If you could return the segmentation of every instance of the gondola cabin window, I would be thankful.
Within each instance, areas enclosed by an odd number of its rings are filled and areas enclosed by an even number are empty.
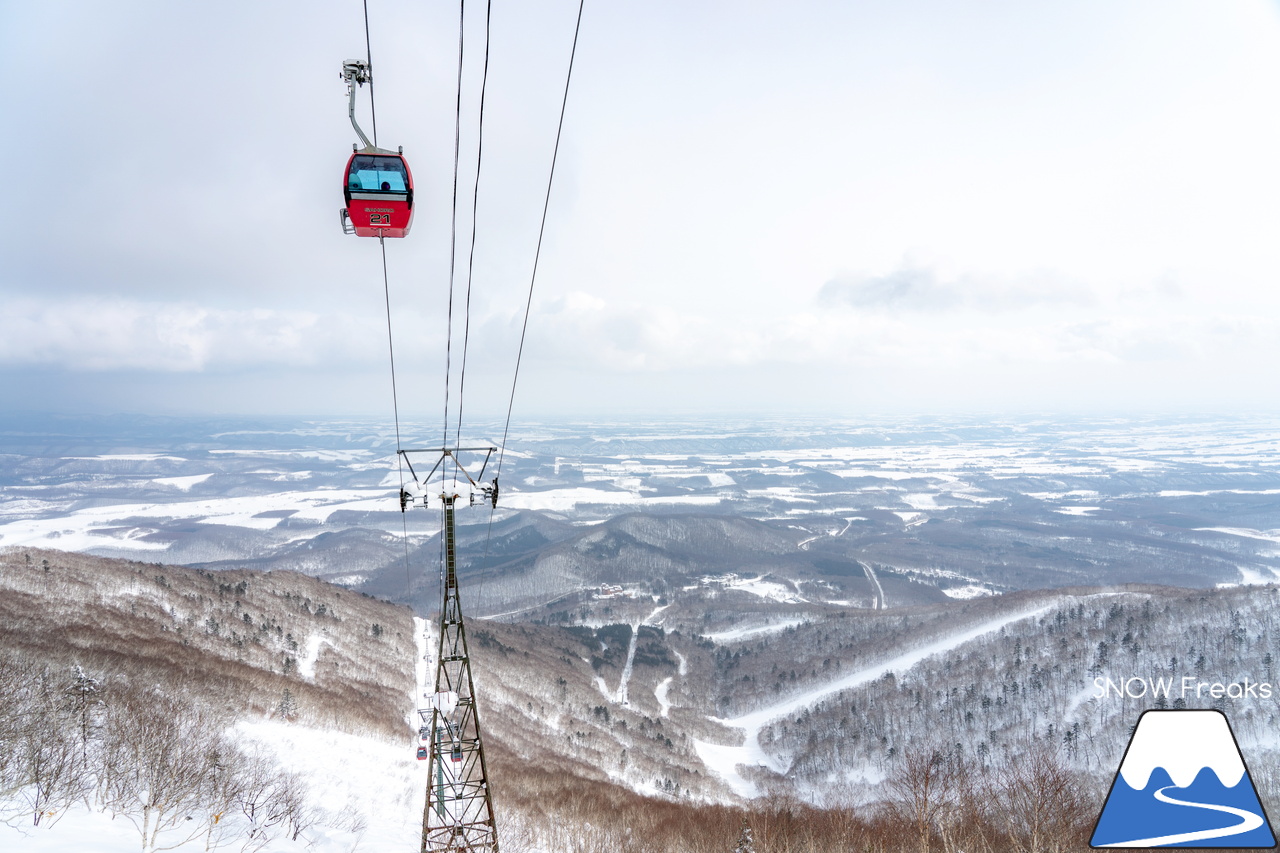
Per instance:
[[[353,159],[348,175],[348,187],[351,191],[362,192],[388,192],[405,193],[409,187],[404,163],[398,156],[356,155]]]

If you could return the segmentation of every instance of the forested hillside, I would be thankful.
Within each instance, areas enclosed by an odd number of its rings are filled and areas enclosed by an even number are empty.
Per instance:
[[[293,573],[210,572],[47,551],[9,549],[0,553],[0,808],[0,819],[16,827],[57,823],[68,810],[91,808],[134,826],[143,851],[174,844],[248,846],[308,838],[316,830],[359,831],[369,818],[354,808],[330,809],[296,762],[281,761],[269,742],[250,734],[251,727],[266,720],[303,730],[322,729],[406,745],[416,649],[409,611]]]
[[[471,620],[469,635],[497,814],[507,851],[729,851],[749,829],[756,851],[861,850],[1082,850],[1137,716],[1147,707],[1217,707],[1228,714],[1264,803],[1275,802],[1280,694],[1196,693],[1197,683],[1273,683],[1280,589],[1268,586],[1192,591],[1160,587],[1055,590],[883,610],[794,602],[781,582],[725,578],[655,594],[590,595],[541,623]],[[190,845],[231,846],[250,840],[281,852],[309,838],[373,839],[384,822],[411,839],[425,783],[413,770],[415,665],[435,648],[405,610],[292,572],[211,571],[12,548],[0,554],[0,817],[11,826],[56,831],[64,813],[88,809],[132,822],[145,851],[191,835]],[[349,753],[263,749],[263,724],[289,743],[320,743],[308,733],[345,732],[397,757],[373,772],[382,792],[372,800],[335,802],[323,779],[351,774]],[[1147,679],[1168,682],[1168,696],[1131,695]],[[1097,687],[1129,683],[1128,696]]]

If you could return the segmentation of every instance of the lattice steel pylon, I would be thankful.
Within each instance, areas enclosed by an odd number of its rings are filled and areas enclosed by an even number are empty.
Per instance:
[[[479,853],[498,853],[498,841],[478,715],[457,576],[454,516],[456,494],[441,494],[444,510],[444,585],[440,618],[435,690],[428,708],[419,710],[424,732],[429,740],[429,779],[423,820],[421,853],[444,851],[475,851]]]

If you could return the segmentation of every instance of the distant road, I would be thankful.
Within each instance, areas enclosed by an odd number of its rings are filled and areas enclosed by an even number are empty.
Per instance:
[[[877,589],[877,604],[875,609],[879,610],[883,610],[887,608],[887,602],[881,585],[876,575],[869,564],[860,561],[856,561]]]

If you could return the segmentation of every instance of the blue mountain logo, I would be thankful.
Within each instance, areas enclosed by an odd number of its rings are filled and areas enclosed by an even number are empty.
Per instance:
[[[1277,844],[1225,714],[1215,710],[1148,710],[1140,717],[1089,842],[1093,848],[1133,847],[1272,848]]]

